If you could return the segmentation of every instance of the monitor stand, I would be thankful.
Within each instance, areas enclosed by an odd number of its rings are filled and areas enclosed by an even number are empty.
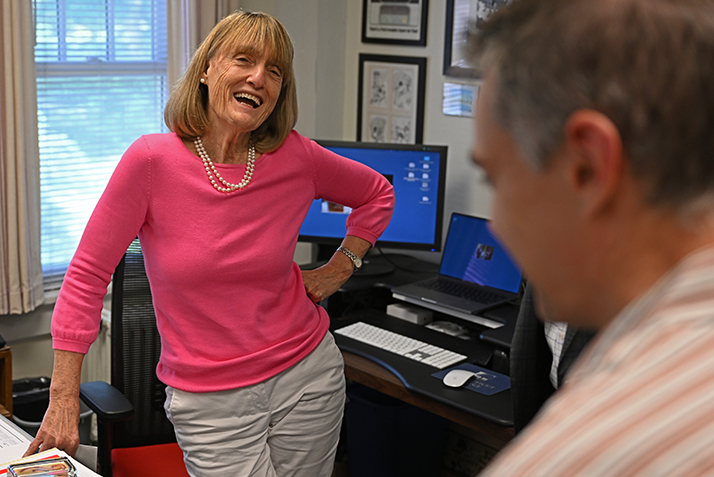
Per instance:
[[[363,264],[360,270],[354,272],[354,277],[370,277],[388,275],[393,273],[397,270],[395,266],[382,257],[368,253],[363,260]]]
[[[370,277],[388,275],[392,273],[396,270],[395,266],[384,258],[370,251],[363,260],[363,264],[360,270],[356,271],[353,276],[358,277]],[[309,264],[301,266],[302,269],[312,269],[317,268],[327,263],[334,253],[337,247],[333,245],[329,245],[317,244],[317,251],[316,260]]]

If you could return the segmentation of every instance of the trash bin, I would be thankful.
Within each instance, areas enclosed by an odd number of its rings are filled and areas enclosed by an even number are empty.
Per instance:
[[[36,377],[13,380],[13,421],[30,435],[35,436],[40,426],[49,404],[49,391],[51,379],[47,377]],[[90,445],[91,423],[92,411],[80,400],[80,421],[79,425],[80,443]]]
[[[448,421],[436,415],[361,385],[353,384],[347,390],[349,401],[345,415],[348,460],[350,473],[350,477],[370,477],[435,476],[440,475],[442,465],[444,448],[448,430]]]

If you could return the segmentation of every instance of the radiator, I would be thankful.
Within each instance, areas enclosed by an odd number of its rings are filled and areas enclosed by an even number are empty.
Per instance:
[[[103,309],[100,330],[97,339],[88,352],[83,362],[81,378],[82,382],[99,381],[110,382],[111,374],[110,368],[111,350],[111,333],[110,329],[111,313],[108,309]]]

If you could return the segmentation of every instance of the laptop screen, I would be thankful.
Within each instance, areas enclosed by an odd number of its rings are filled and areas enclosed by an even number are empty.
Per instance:
[[[522,277],[522,273],[498,241],[490,232],[485,219],[452,212],[451,220],[441,262],[440,273],[447,276],[518,294]]]

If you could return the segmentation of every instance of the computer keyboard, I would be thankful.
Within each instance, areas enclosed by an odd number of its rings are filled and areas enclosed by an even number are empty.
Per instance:
[[[467,356],[387,330],[362,322],[357,322],[334,331],[335,333],[420,362],[437,368],[443,369],[466,359]]]

